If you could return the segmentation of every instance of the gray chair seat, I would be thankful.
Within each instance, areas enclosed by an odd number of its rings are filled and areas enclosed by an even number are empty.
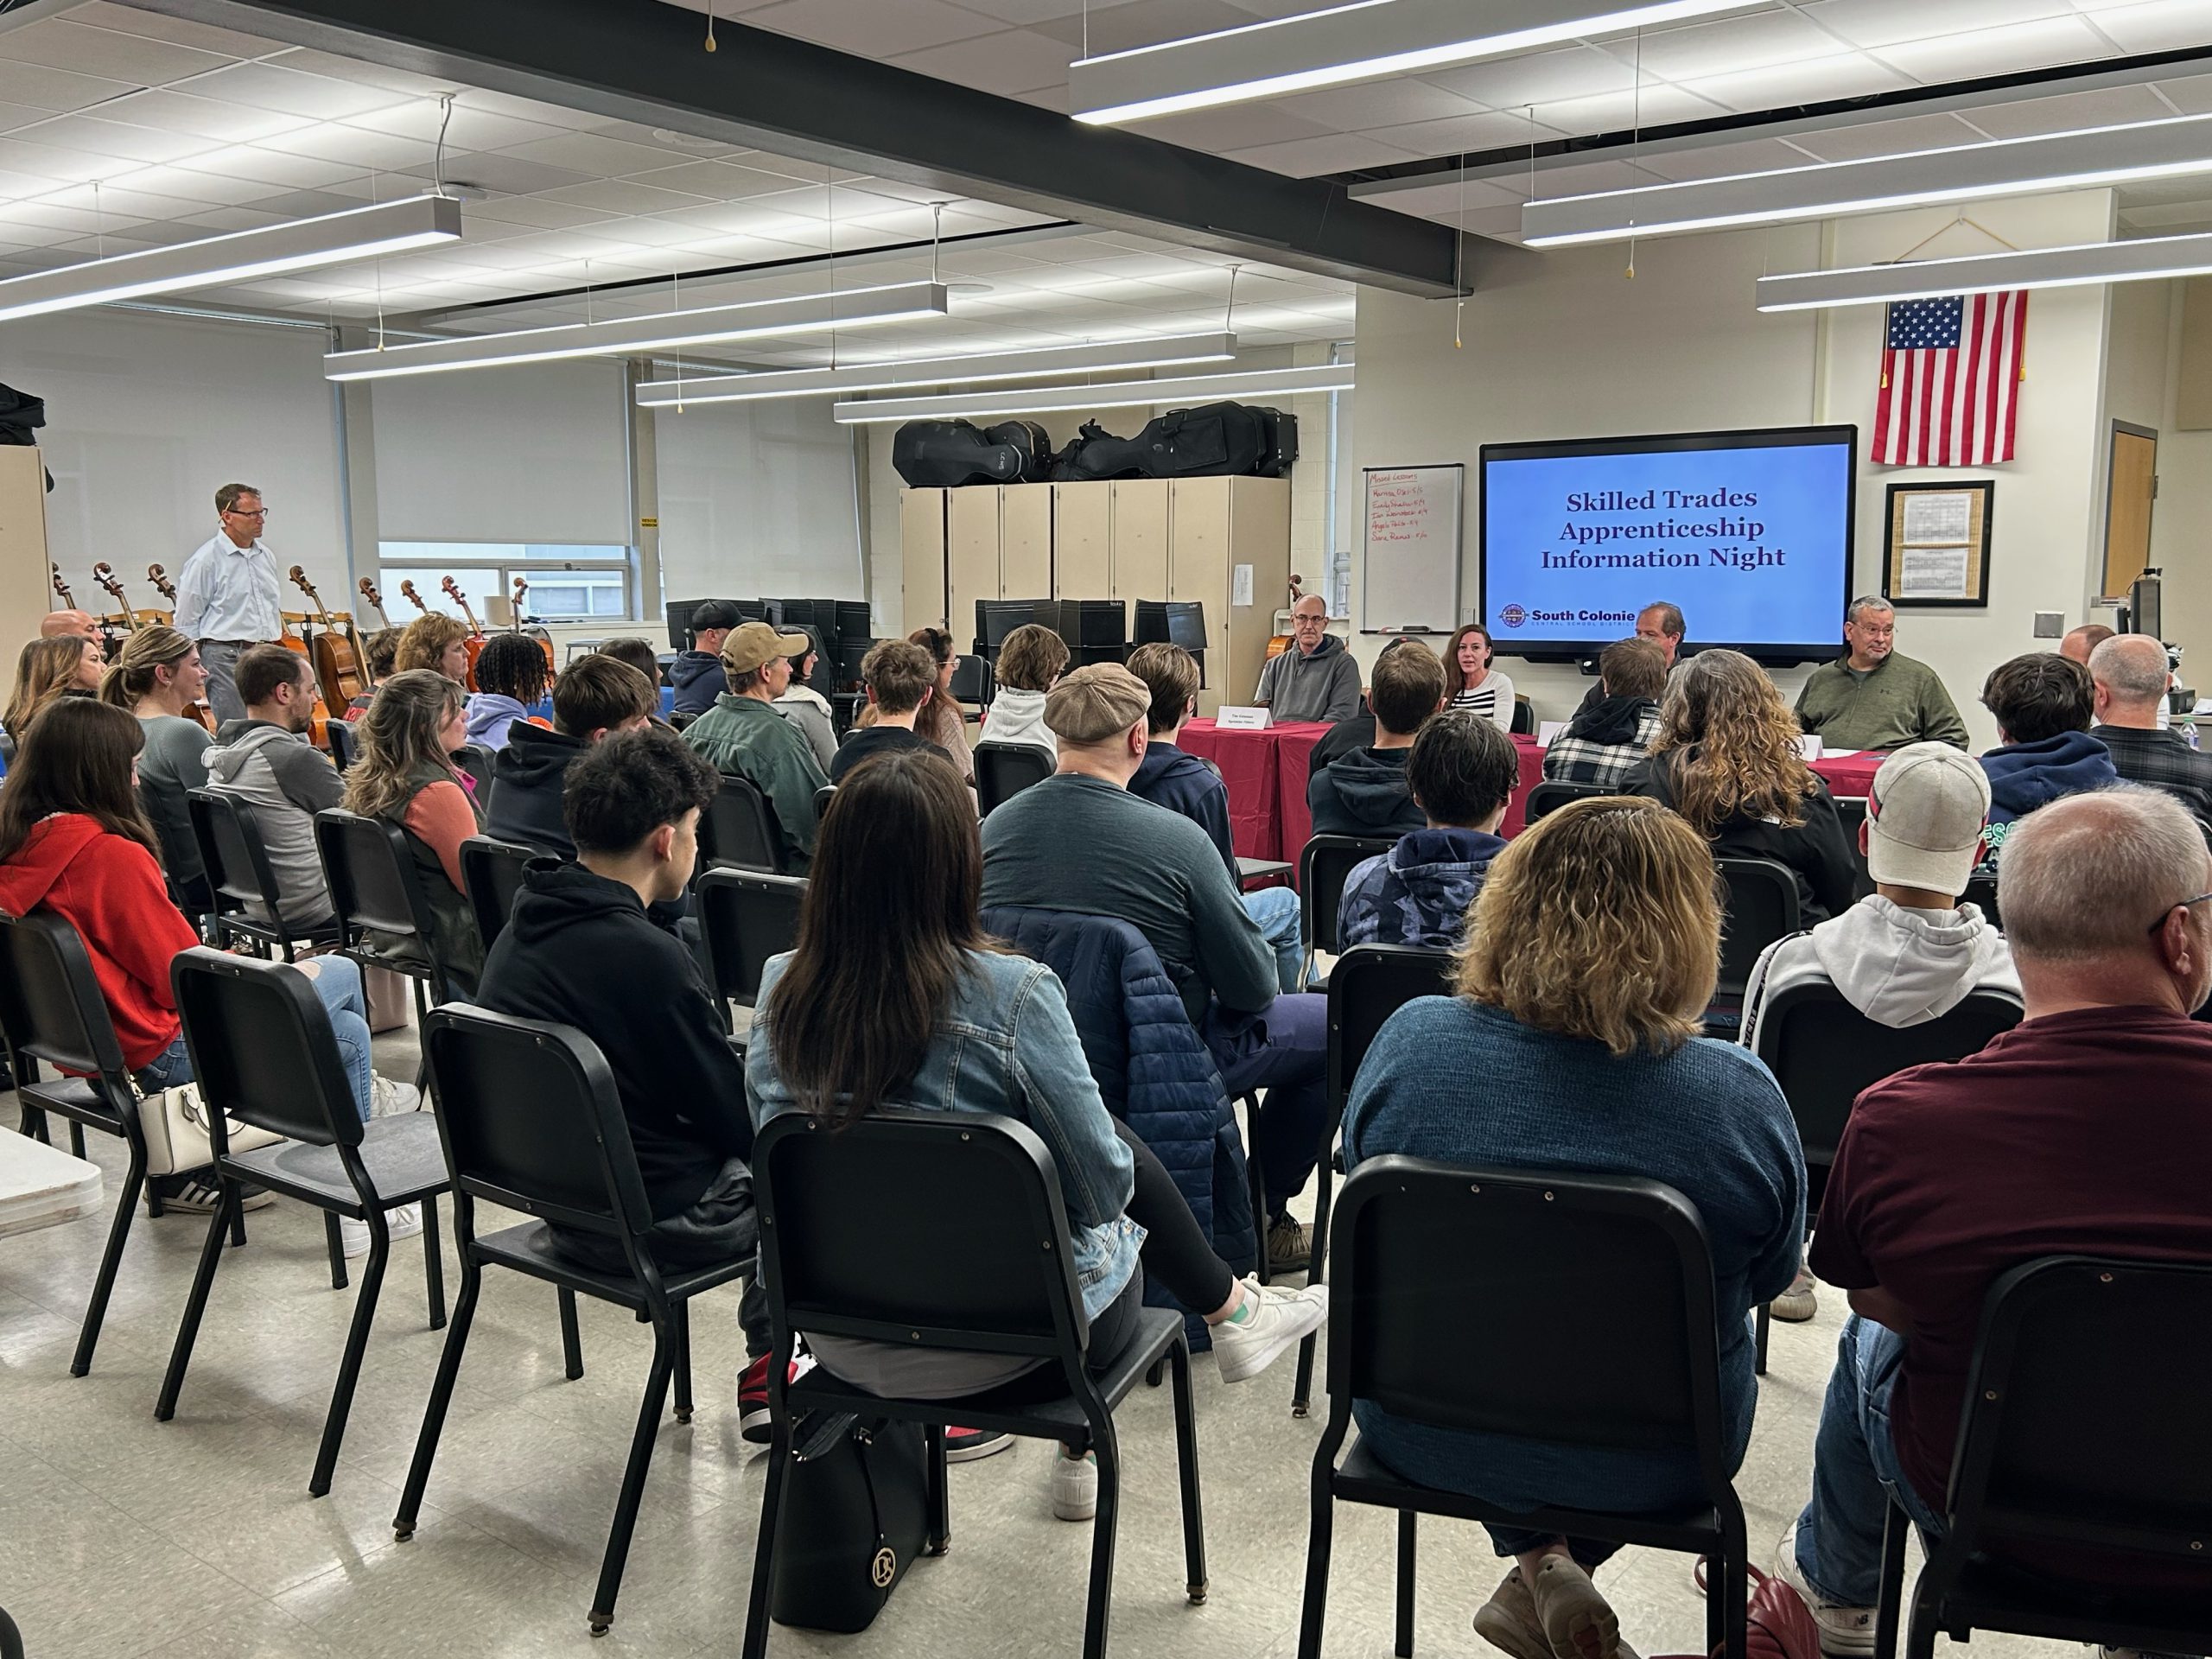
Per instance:
[[[388,1205],[409,1202],[443,1191],[449,1183],[434,1116],[428,1112],[416,1112],[371,1122],[365,1126],[359,1155],[378,1192]],[[245,1169],[257,1184],[359,1220],[365,1213],[334,1148],[285,1141],[235,1155],[232,1161]]]
[[[79,1122],[90,1122],[118,1135],[124,1132],[121,1116],[111,1104],[106,1096],[88,1079],[65,1077],[50,1078],[22,1086],[18,1091],[22,1100],[29,1104],[49,1108]]]
[[[476,1237],[476,1247],[485,1257],[554,1283],[625,1306],[638,1306],[645,1300],[638,1281],[627,1273],[605,1273],[581,1262],[561,1250],[547,1223],[533,1221]],[[662,1283],[668,1296],[688,1299],[752,1270],[754,1258],[750,1256],[698,1268],[669,1267],[661,1270]]]

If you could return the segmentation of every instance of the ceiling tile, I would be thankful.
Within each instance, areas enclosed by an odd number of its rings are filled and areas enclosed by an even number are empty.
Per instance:
[[[353,197],[323,190],[308,189],[274,194],[256,198],[245,205],[260,211],[290,218],[314,217],[359,207],[359,200]]]
[[[1793,135],[1790,142],[1822,161],[1834,162],[1902,154],[1980,142],[1980,135],[1953,114],[1910,117]]]
[[[102,188],[103,201],[113,192],[128,191],[199,203],[238,206],[270,194],[265,183],[223,176],[179,167],[158,166],[136,171]]]
[[[1549,140],[1560,136],[1556,130],[1537,124],[1533,125],[1523,114],[1492,111],[1466,116],[1461,118],[1376,129],[1370,137],[1423,156],[1440,156]]]
[[[2073,94],[2034,99],[1966,111],[1963,119],[1993,138],[2003,139],[2170,118],[2174,111],[2146,86],[2123,86]]]
[[[268,53],[268,60],[291,70],[322,75],[358,85],[381,88],[403,96],[434,99],[442,94],[456,89],[459,84],[310,48],[298,48]]]
[[[784,0],[745,15],[746,24],[765,28],[873,60],[912,52],[986,34],[999,26],[996,20],[938,0],[900,0],[890,6],[878,0]]]
[[[413,178],[430,179],[442,174],[448,180],[504,195],[525,195],[591,181],[586,173],[520,159],[512,153],[448,154],[442,165],[431,156],[402,170]]]
[[[62,182],[77,182],[105,178],[136,170],[141,162],[8,137],[0,139],[0,168]]]
[[[1228,0],[1126,0],[1121,4],[1100,4],[1095,0],[1088,10],[1089,48],[1095,55],[1251,25],[1255,18]],[[1079,55],[1084,35],[1081,9],[1074,14],[1035,25],[1043,32],[1052,33],[1074,47],[1071,58]]]
[[[539,193],[541,200],[565,202],[622,214],[649,214],[665,210],[699,205],[700,198],[691,194],[659,188],[634,179],[593,180]]]
[[[1411,151],[1401,149],[1363,134],[1331,134],[1232,152],[1230,158],[1300,178],[1414,159]]]
[[[386,171],[432,162],[435,147],[429,143],[331,123],[313,124],[281,136],[283,149],[321,159],[353,164],[371,171]]]
[[[1021,25],[1081,15],[1090,0],[958,0],[963,9],[981,13],[987,16],[1008,24]]]
[[[1927,84],[2112,57],[2115,50],[2076,15],[2011,23],[1942,38],[1902,42],[1881,48],[1881,60]]]
[[[199,135],[175,133],[79,113],[52,118],[19,136],[33,142],[146,162],[169,162],[220,148],[218,142]],[[126,100],[118,107],[127,112],[136,112],[136,100]]]
[[[729,162],[702,160],[627,175],[638,183],[677,191],[713,201],[734,200],[786,191],[793,188],[791,178]]]
[[[360,170],[353,165],[250,146],[226,146],[221,149],[194,154],[188,163],[195,171],[257,181],[265,186],[282,186],[297,189],[319,189],[358,175]]]
[[[198,97],[188,90],[158,89],[142,92],[104,104],[99,111],[101,118],[233,143],[256,142],[309,125],[308,118]],[[0,72],[9,67],[0,62]]]
[[[505,149],[503,152],[517,158],[596,176],[619,177],[664,168],[685,158],[677,151],[628,143],[589,133],[569,132]]]
[[[1837,41],[1802,13],[1782,10],[1645,32],[1639,45],[1642,65],[1646,72],[1676,81],[1751,70],[1834,53]]]
[[[395,104],[398,96],[381,88],[355,85],[323,76],[303,73],[266,63],[242,63],[197,78],[190,89],[199,96],[224,99],[321,120],[339,120]]]
[[[344,124],[435,143],[443,124],[448,150],[506,150],[534,141],[566,137],[567,129],[455,105],[448,124],[445,111],[435,99],[414,96],[407,103],[391,105],[349,118]]]
[[[1683,81],[1681,88],[1731,111],[1749,112],[1829,100],[1861,98],[1905,88],[1914,84],[1909,76],[1870,56],[1855,52],[1842,52],[1806,60]]]
[[[890,64],[964,86],[1004,95],[1065,84],[1070,49],[1062,42],[1033,30],[1013,29],[890,58]]]
[[[1507,110],[1628,89],[1636,82],[1632,68],[1608,54],[1584,44],[1510,59],[1487,61],[1427,74],[1421,79],[1489,107]]]
[[[245,34],[116,3],[109,0],[89,0],[69,10],[67,19],[73,23],[115,30],[151,41],[164,41],[234,58],[251,58],[268,54],[274,49],[268,41]]]
[[[1939,5],[1926,0],[1822,0],[1816,14],[1821,22],[1855,46],[1877,48],[1940,36],[1969,35],[2023,21],[2071,15],[2067,0],[1945,0]]]
[[[1662,85],[1643,86],[1639,96],[1625,91],[1606,95],[1536,105],[1535,111],[1535,120],[1570,134],[1585,134],[1627,130],[1635,125],[1652,126],[1707,118],[1721,111],[1716,104],[1676,87]]]
[[[104,77],[79,74],[0,57],[0,101],[59,111],[78,110],[139,91],[135,83]],[[13,37],[0,35],[0,41]]]
[[[604,211],[547,200],[537,197],[508,197],[465,207],[464,213],[546,229],[560,229],[599,222],[615,216]]]
[[[1777,170],[1808,166],[1815,159],[1788,142],[1766,139],[1723,144],[1691,150],[1645,151],[1640,159],[1642,167],[1666,179],[1681,181],[1726,176],[1751,172]]]
[[[1333,131],[1349,132],[1454,118],[1480,112],[1485,105],[1418,79],[1398,79],[1320,90],[1274,100],[1279,111]]]
[[[2212,111],[2212,74],[2204,74],[2156,82],[2158,91],[2180,112],[2191,114]]]
[[[1316,136],[1328,130],[1316,123],[1291,115],[1274,102],[1258,101],[1249,104],[1171,116],[1139,124],[1128,129],[1141,135],[1192,149],[1215,153]]]
[[[158,86],[222,67],[232,59],[184,46],[81,25],[54,16],[20,25],[4,36],[9,60],[146,86]]]
[[[2140,53],[2196,46],[2212,39],[2212,6],[2201,0],[2149,0],[2148,3],[2126,5],[2094,12],[2093,22],[2126,52]]]

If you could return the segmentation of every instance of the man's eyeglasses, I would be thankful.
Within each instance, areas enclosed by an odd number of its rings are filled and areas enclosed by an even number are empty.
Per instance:
[[[2156,936],[2163,927],[2167,915],[2175,908],[2185,908],[2212,900],[2212,893],[2206,893],[2178,901],[2175,905],[2168,906],[2145,931],[2150,936]]]
[[[270,510],[264,507],[250,511],[234,508],[225,510],[228,515],[252,518],[264,518],[269,516]]]

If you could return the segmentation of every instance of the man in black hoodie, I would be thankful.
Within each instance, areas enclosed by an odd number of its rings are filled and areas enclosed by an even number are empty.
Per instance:
[[[680,652],[669,670],[669,681],[674,693],[671,714],[699,714],[713,707],[718,696],[731,689],[719,655],[724,639],[743,620],[734,601],[709,599],[692,610],[689,621],[694,648]]]
[[[635,669],[610,657],[593,653],[575,660],[556,680],[553,692],[554,730],[518,721],[510,729],[508,745],[493,756],[493,784],[486,809],[486,830],[493,838],[524,844],[566,860],[577,855],[563,820],[563,790],[568,768],[590,747],[613,732],[642,728],[658,707],[654,687]]]
[[[1406,785],[1406,757],[1422,723],[1437,712],[1445,696],[1444,669],[1433,652],[1416,641],[1408,641],[1376,659],[1369,697],[1377,726],[1374,746],[1343,754],[1309,776],[1307,797],[1313,833],[1393,839],[1426,827],[1426,818]]]

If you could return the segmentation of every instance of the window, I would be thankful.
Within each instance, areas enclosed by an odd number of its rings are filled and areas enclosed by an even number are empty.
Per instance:
[[[479,623],[490,628],[505,620],[504,602],[512,599],[518,577],[527,585],[522,604],[522,621],[548,623],[619,619],[632,615],[631,549],[619,545],[411,542],[380,542],[378,582],[385,595],[386,613],[401,626],[419,613],[404,596],[401,583],[411,583],[416,598],[430,611],[463,618],[463,607],[443,591],[442,578],[451,575]]]

